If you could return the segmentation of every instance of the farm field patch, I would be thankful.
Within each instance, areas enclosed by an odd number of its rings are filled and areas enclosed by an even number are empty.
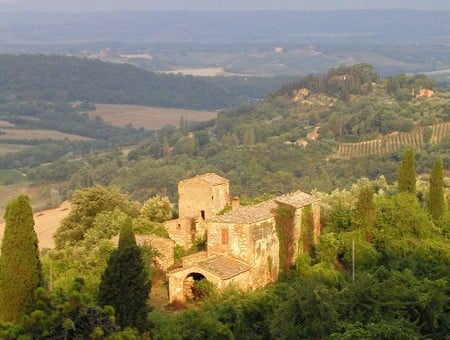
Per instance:
[[[160,129],[167,125],[178,126],[181,116],[191,122],[195,121],[199,122],[214,119],[217,117],[217,112],[213,111],[204,111],[169,108],[150,107],[134,105],[97,104],[96,105],[96,110],[89,113],[91,117],[99,116],[107,123],[121,127],[131,124],[136,128],[141,128],[152,130]]]
[[[91,140],[90,138],[72,134],[65,133],[57,131],[52,130],[24,129],[20,129],[9,128],[5,129],[1,129],[2,133],[0,136],[0,140],[8,140],[13,139],[17,140],[46,139],[53,139],[57,140],[66,139],[77,141],[84,141]]]

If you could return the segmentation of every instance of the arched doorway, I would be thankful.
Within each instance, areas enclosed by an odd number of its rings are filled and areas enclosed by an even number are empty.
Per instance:
[[[194,300],[199,298],[202,296],[198,296],[198,292],[194,289],[194,283],[199,281],[204,280],[206,281],[206,277],[202,274],[200,273],[195,272],[188,274],[183,283],[183,293],[185,300]]]

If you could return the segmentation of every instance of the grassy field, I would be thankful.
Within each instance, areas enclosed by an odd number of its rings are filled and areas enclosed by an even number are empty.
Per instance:
[[[54,248],[54,241],[53,236],[55,232],[59,226],[62,219],[66,217],[69,213],[71,208],[70,203],[66,201],[56,208],[50,209],[45,210],[34,213],[35,229],[38,237],[39,243],[39,247],[41,250],[45,248]],[[1,221],[0,226],[0,245],[2,240],[5,224],[5,223]]]
[[[0,140],[11,139],[23,140],[30,139],[53,139],[55,140],[66,139],[78,141],[92,140],[89,138],[77,135],[69,134],[57,131],[51,130],[26,129],[5,128],[1,130]]]
[[[12,153],[21,151],[29,147],[30,147],[30,145],[12,144],[2,144],[4,143],[0,144],[0,156],[4,155],[8,153]]]
[[[90,117],[99,116],[106,122],[115,126],[124,126],[131,123],[136,128],[140,128],[140,127],[151,130],[159,129],[167,125],[178,126],[181,117],[187,118],[190,122],[197,121],[207,121],[217,117],[217,112],[213,111],[206,111],[164,108],[131,105],[96,104],[96,110],[89,113]]]
[[[30,187],[27,181],[12,184],[0,185],[0,221],[2,221],[5,209],[8,202],[12,199],[16,197],[21,194],[25,194],[29,196],[33,209],[37,211],[42,209],[49,205],[50,197],[49,191],[42,187]],[[8,180],[4,172],[9,170],[2,170],[4,181]]]

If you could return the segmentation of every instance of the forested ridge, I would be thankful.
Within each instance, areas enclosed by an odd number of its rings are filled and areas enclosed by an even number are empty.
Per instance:
[[[230,107],[249,100],[254,97],[261,97],[268,91],[280,85],[284,78],[257,78],[248,80],[238,77],[217,79],[211,78],[178,75],[160,74],[146,71],[128,64],[114,64],[91,59],[50,55],[8,55],[2,54],[0,58],[0,102],[8,101],[12,99],[29,101],[38,100],[65,102],[80,101],[94,103],[126,104],[197,109],[218,109],[226,107]]]

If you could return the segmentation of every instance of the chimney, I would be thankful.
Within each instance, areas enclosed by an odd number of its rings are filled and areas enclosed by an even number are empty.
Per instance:
[[[239,210],[240,202],[239,196],[238,198],[237,196],[233,198],[232,203],[232,211],[236,211]]]

